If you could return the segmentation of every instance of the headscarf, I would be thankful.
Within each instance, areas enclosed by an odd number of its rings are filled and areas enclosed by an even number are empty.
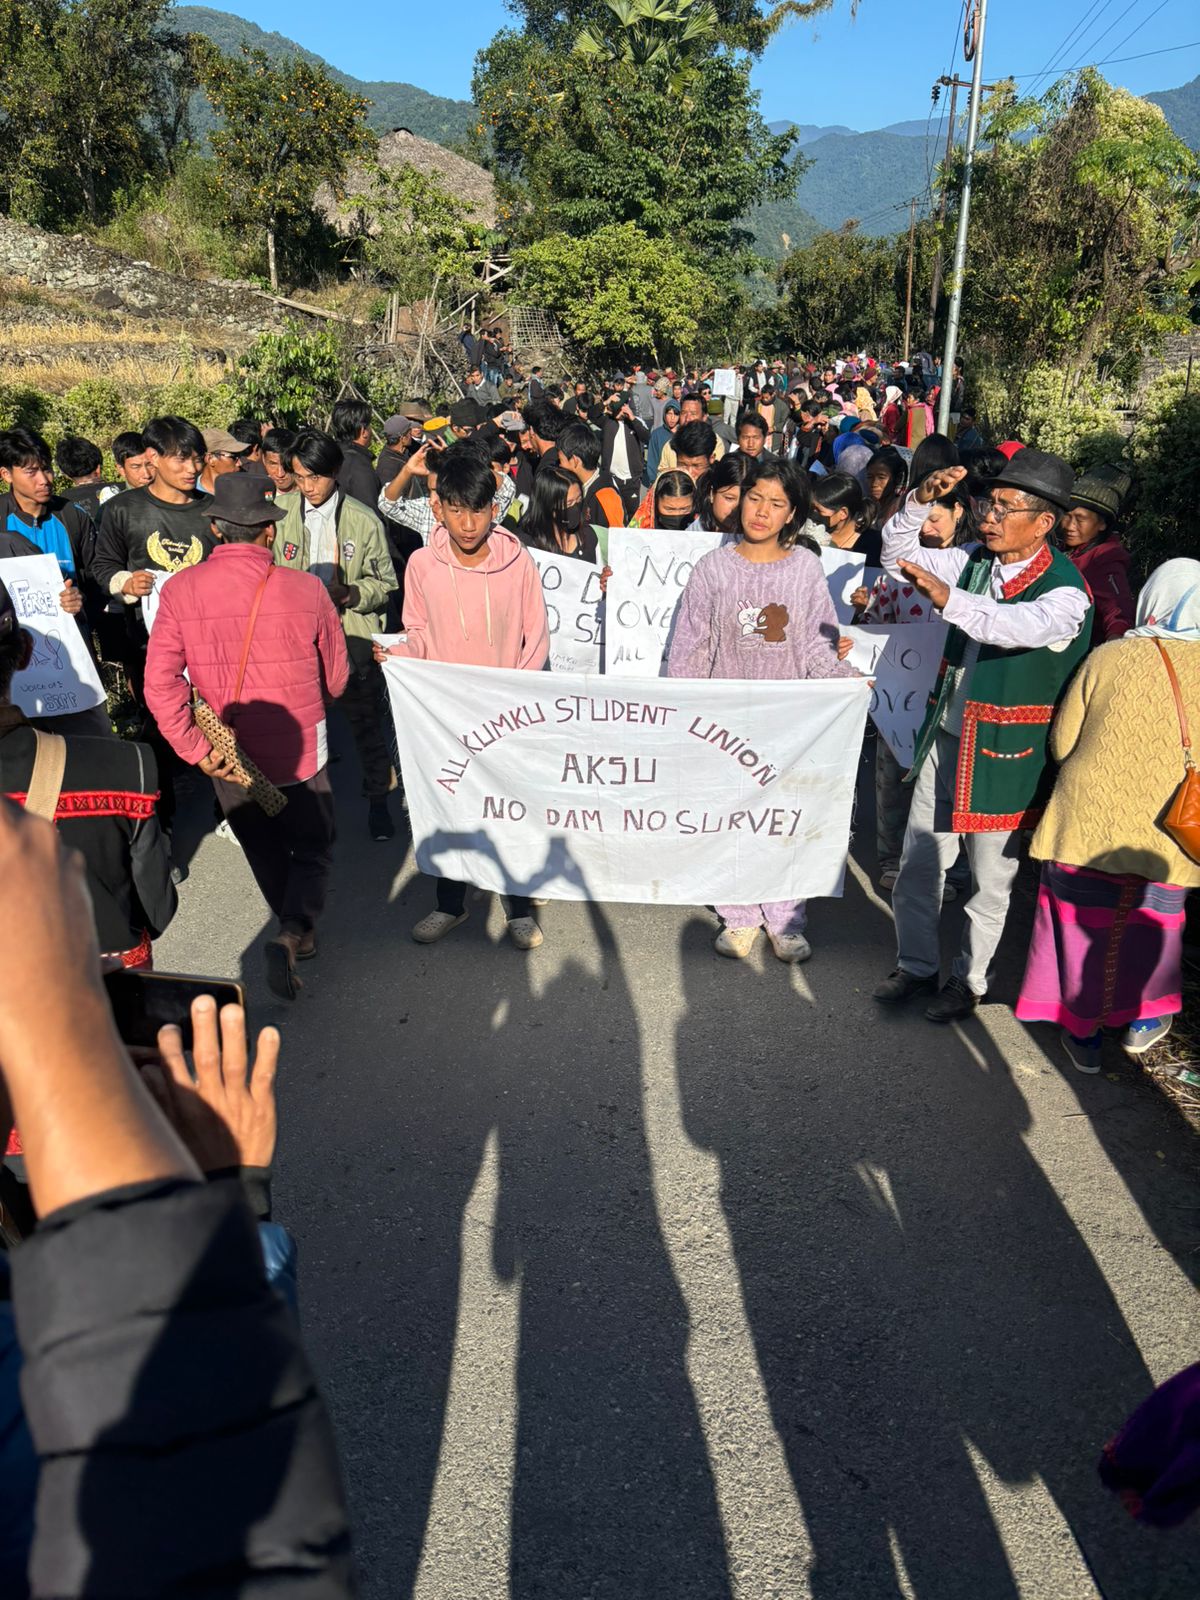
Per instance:
[[[1200,641],[1200,561],[1189,558],[1174,558],[1162,564],[1152,573],[1138,596],[1135,626],[1124,637],[1160,638],[1167,641]]]
[[[885,388],[885,402],[889,405],[895,405],[900,401],[902,393],[901,389],[895,385],[890,385]]]

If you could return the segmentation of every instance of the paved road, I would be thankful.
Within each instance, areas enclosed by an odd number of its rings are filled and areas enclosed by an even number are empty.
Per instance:
[[[337,1425],[368,1600],[1012,1600],[1186,1600],[1200,1592],[1200,1532],[1154,1537],[1137,1530],[1096,1486],[1097,1448],[1148,1388],[1199,1355],[1200,1177],[1194,1138],[1114,1049],[1104,1076],[1085,1079],[1010,1015],[1018,972],[1006,971],[991,1003],[962,1029],[879,1013],[868,989],[891,965],[891,916],[857,868],[843,900],[814,907],[812,963],[789,971],[765,953],[738,967],[711,954],[712,920],[703,910],[556,905],[545,910],[546,946],[524,957],[505,943],[496,906],[476,900],[469,924],[432,951],[413,946],[406,930],[432,903],[403,846],[371,845],[359,800],[341,800],[338,884],[305,992],[286,1013],[277,1211],[301,1241],[304,1332]],[[281,1019],[259,976],[265,915],[238,848],[209,835],[198,844],[179,917],[159,947],[160,967],[247,976],[255,1022]],[[349,754],[334,781],[348,795],[358,776]],[[187,810],[201,827],[209,807],[198,791]]]

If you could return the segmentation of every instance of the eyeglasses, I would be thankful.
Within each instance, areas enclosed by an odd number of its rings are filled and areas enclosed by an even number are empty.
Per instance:
[[[1005,505],[987,497],[971,498],[971,507],[977,521],[981,523],[990,518],[1000,524],[1013,515],[1031,515],[1036,514],[1030,507]]]

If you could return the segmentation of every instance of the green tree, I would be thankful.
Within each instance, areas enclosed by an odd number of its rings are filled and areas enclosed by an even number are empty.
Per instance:
[[[834,0],[780,0],[762,7],[757,0],[712,0],[717,40],[726,47],[759,56],[772,37],[790,20],[811,18],[833,7]],[[510,0],[510,8],[523,20],[523,33],[546,44],[570,48],[584,28],[604,31],[611,26],[610,0]],[[623,0],[632,10],[638,0]]]
[[[405,305],[430,295],[439,279],[444,290],[467,286],[474,280],[475,270],[487,231],[471,220],[471,205],[451,193],[438,175],[423,173],[411,166],[385,168],[372,163],[359,191],[346,197],[345,208],[357,213],[356,232],[363,262],[369,270],[396,290]]]
[[[897,281],[902,261],[899,239],[864,236],[850,227],[837,232],[823,232],[807,245],[790,253],[779,268],[779,323],[788,343],[814,357],[851,349],[895,347],[903,330],[903,286]]]
[[[1063,400],[1098,371],[1131,383],[1146,347],[1185,323],[1200,243],[1200,159],[1171,132],[1160,109],[1110,85],[1090,68],[1036,100],[1016,100],[1008,87],[993,100],[975,170],[963,315],[965,349],[1005,372],[1019,373],[1042,361],[1064,368]]]
[[[348,163],[355,155],[371,153],[375,140],[364,124],[369,102],[332,81],[323,69],[295,56],[273,63],[263,50],[243,48],[239,57],[225,57],[210,43],[196,39],[199,80],[223,125],[210,135],[220,186],[231,222],[262,228],[265,234],[270,287],[278,288],[277,242],[284,230],[294,231],[311,221],[315,189],[324,181],[340,192]]]
[[[167,26],[170,0],[0,0],[0,201],[10,213],[26,221],[57,226],[81,219],[94,223],[106,218],[119,191],[142,181],[147,174],[161,174],[186,130],[186,99],[193,80],[187,43]]]
[[[575,53],[607,60],[621,60],[636,67],[664,66],[671,72],[673,85],[681,89],[716,35],[719,20],[712,0],[604,0],[618,28],[604,30],[592,23],[586,23],[574,42]]]
[[[672,241],[650,238],[632,223],[606,225],[584,240],[557,233],[516,253],[515,262],[521,286],[514,296],[548,308],[557,316],[575,342],[595,355],[619,359],[631,352],[674,352],[693,344],[703,311],[713,291],[707,278]]]
[[[335,402],[344,380],[351,376],[350,360],[335,330],[326,328],[310,334],[290,320],[282,331],[263,333],[239,359],[232,390],[242,415],[268,416],[275,425],[296,428],[308,424],[321,425]]]

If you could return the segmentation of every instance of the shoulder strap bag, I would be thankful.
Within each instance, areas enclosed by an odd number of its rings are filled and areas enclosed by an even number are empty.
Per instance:
[[[192,706],[194,721],[216,751],[230,762],[235,772],[235,779],[246,787],[251,797],[269,817],[278,815],[287,803],[287,796],[275,785],[270,782],[240,748],[232,725],[241,709],[240,702],[254,630],[266,587],[275,569],[273,563],[264,576],[255,595],[245,631],[233,697],[225,720],[221,719],[210,704],[194,691]]]
[[[55,820],[65,772],[67,745],[63,736],[34,729],[36,745],[35,757],[24,809],[30,814],[51,822]]]
[[[1169,677],[1175,702],[1184,757],[1184,777],[1160,825],[1192,861],[1200,862],[1200,777],[1193,760],[1189,727],[1178,677],[1163,642],[1155,639]]]

